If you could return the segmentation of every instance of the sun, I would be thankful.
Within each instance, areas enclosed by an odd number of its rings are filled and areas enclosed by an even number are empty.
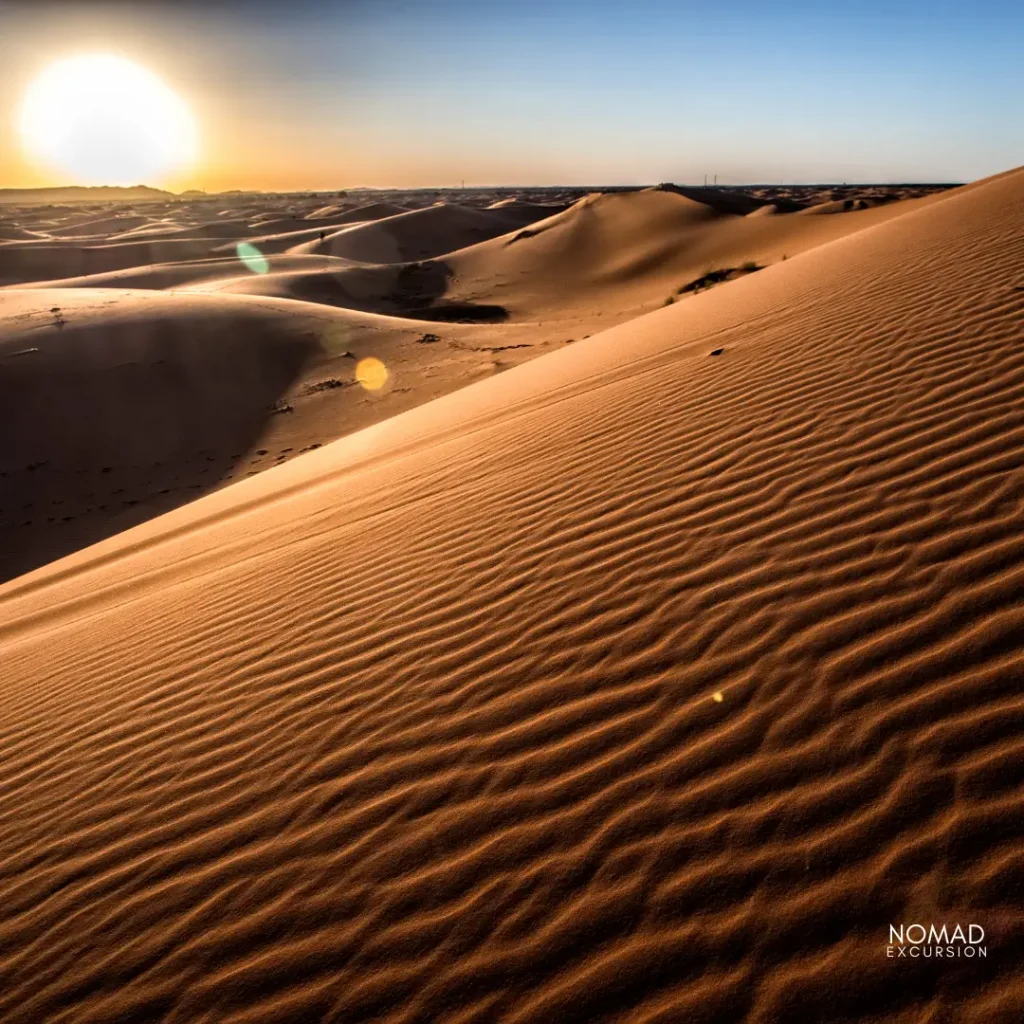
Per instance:
[[[103,54],[86,54],[63,59],[48,66],[29,86],[21,107],[18,126],[25,153],[32,162],[73,177],[75,184],[130,185],[163,183],[195,162],[197,147],[195,122],[186,104],[163,81],[143,67],[119,56]]]

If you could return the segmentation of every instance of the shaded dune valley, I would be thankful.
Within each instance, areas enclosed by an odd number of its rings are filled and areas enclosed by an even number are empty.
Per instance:
[[[400,195],[290,210],[241,196],[229,207],[106,209],[75,227],[76,211],[25,207],[3,213],[0,304],[4,580],[0,597],[0,1013],[3,1024],[414,1022],[843,1022],[1016,1024],[1024,1013],[1024,170],[953,189],[815,198],[666,188],[414,206]],[[980,926],[985,954],[891,956],[893,925]],[[260,251],[255,271],[237,255],[240,239]]]

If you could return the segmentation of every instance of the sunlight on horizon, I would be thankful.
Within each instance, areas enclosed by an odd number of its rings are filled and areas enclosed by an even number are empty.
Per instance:
[[[155,185],[165,183],[171,176],[194,165],[197,157],[197,136],[194,118],[184,101],[156,75],[136,63],[112,54],[83,54],[50,63],[29,85],[21,107],[18,128],[26,157],[39,167],[70,174],[74,185]]]

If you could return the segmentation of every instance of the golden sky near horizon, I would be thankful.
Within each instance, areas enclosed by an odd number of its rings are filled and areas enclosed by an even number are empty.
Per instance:
[[[37,188],[96,183],[32,158],[18,125],[31,86],[56,63],[92,54],[127,59],[157,77],[190,111],[196,127],[196,160],[188,167],[130,182],[172,190],[329,190],[360,186],[401,187],[580,179],[572,161],[581,152],[549,145],[531,147],[501,124],[501,109],[472,113],[464,81],[428,96],[408,59],[401,64],[416,84],[394,74],[394,57],[384,57],[373,33],[394,34],[391,22],[366,24],[342,18],[332,29],[338,38],[325,41],[300,18],[282,25],[280,33],[254,15],[233,14],[225,8],[200,17],[192,6],[97,6],[70,4],[60,19],[36,17],[39,5],[27,5],[6,22],[0,38],[0,188]],[[420,50],[420,37],[413,33],[403,45]],[[482,137],[488,126],[497,128],[497,138]]]
[[[271,109],[277,104],[261,95],[258,86],[233,94],[212,89],[205,92],[191,83],[174,58],[155,59],[146,54],[138,61],[136,48],[69,47],[64,53],[24,63],[21,76],[6,76],[2,102],[8,113],[0,138],[0,187],[30,188],[100,183],[34,156],[21,128],[22,114],[34,84],[56,64],[84,56],[105,55],[131,60],[158,78],[187,107],[195,126],[195,158],[165,173],[148,174],[145,181],[120,181],[115,174],[106,184],[145,184],[177,191],[193,188],[215,191],[242,188],[281,190],[300,188],[333,188],[388,176],[389,157],[374,158],[373,152],[362,146],[360,160],[351,152],[343,152],[327,137],[321,146],[311,146],[307,128],[285,111]],[[302,166],[297,168],[296,154],[301,152]]]
[[[490,173],[486,163],[444,153],[441,145],[420,146],[411,160],[408,141],[389,129],[361,92],[330,66],[311,67],[301,44],[284,38],[270,44],[266,25],[240,18],[206,22],[193,15],[176,17],[172,8],[131,19],[119,8],[91,18],[76,4],[54,29],[54,21],[36,19],[30,6],[5,23],[9,31],[0,34],[0,128],[0,188],[33,188],[100,183],[37,157],[21,129],[22,114],[33,87],[55,64],[84,57],[107,56],[131,62],[160,80],[187,108],[195,124],[195,159],[186,166],[148,175],[145,181],[108,180],[109,184],[143,184],[178,191],[189,189],[327,190],[362,185],[409,187],[424,184],[457,184],[460,179]],[[503,162],[513,177],[536,169],[507,153]]]
[[[302,110],[289,109],[289,103],[301,106],[291,95],[275,95],[261,74],[248,74],[227,91],[194,79],[177,56],[155,56],[137,47],[93,47],[69,47],[61,53],[22,63],[19,75],[5,75],[0,87],[0,101],[8,114],[0,132],[0,188],[36,188],[83,184],[144,184],[177,192],[195,188],[210,191],[237,189],[281,190],[330,189],[367,185],[390,187],[455,184],[460,180],[489,175],[485,162],[456,161],[438,149],[419,152],[413,164],[399,141],[364,124],[348,124],[340,111],[337,119],[316,126]],[[155,76],[187,108],[195,125],[195,158],[166,172],[146,174],[144,180],[121,180],[117,174],[101,181],[37,158],[20,124],[27,100],[37,82],[57,64],[91,57],[125,59]],[[520,162],[509,152],[502,163],[511,179],[536,172],[536,163]],[[557,178],[562,171],[555,161],[547,169]]]

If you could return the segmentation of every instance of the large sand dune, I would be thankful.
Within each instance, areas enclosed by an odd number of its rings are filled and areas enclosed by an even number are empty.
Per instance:
[[[1024,1008],[1024,820],[1021,816],[1024,539],[1024,172],[1017,171],[896,214],[836,240],[398,416],[45,567],[0,589],[3,714],[0,773],[0,1012],[4,1022],[510,1021],[1017,1022]],[[889,925],[980,922],[989,956],[945,961],[888,958]],[[799,220],[821,226],[870,211]]]

